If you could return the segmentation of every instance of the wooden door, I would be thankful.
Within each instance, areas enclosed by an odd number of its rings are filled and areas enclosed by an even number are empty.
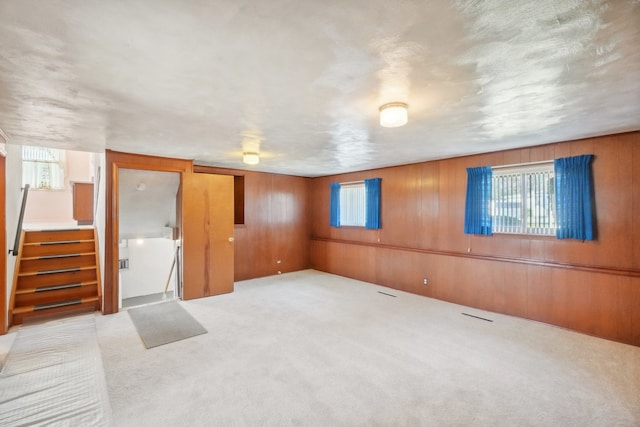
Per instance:
[[[191,299],[233,292],[234,284],[234,246],[233,241],[234,221],[233,176],[192,173],[185,173],[183,177],[183,208],[182,212],[183,240],[183,299]]]

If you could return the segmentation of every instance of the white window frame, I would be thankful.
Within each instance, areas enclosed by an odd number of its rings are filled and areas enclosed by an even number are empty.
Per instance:
[[[340,183],[340,226],[355,227],[366,227],[366,194],[364,181],[354,181],[350,182]]]
[[[22,180],[23,186],[29,184],[31,189],[40,190],[65,190],[66,164],[66,154],[65,150],[45,147],[22,146],[21,150],[22,166]]]
[[[491,203],[492,229],[493,234],[511,234],[545,236],[555,236],[557,224],[555,214],[555,182],[553,161],[540,162],[496,167],[492,167],[492,199]],[[509,180],[518,175],[520,176],[520,183],[519,196],[517,200],[500,200],[497,189],[502,184],[508,184]],[[518,219],[520,224],[507,224],[497,219],[506,217]],[[532,224],[529,213],[541,220]],[[530,177],[534,177],[534,188],[532,192]]]

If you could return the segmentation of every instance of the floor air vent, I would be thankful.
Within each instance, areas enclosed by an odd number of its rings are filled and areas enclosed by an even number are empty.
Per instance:
[[[464,313],[460,313],[463,315],[474,318],[482,320],[489,322],[493,322],[493,320],[481,317],[466,313],[462,312]]]
[[[389,294],[384,292],[378,291],[378,293],[388,296],[392,297],[396,297],[396,295]]]

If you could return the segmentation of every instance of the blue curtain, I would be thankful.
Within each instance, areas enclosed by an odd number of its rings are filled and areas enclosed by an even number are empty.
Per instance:
[[[593,193],[591,169],[591,162],[594,155],[582,155],[573,157],[562,158],[554,160],[556,195],[556,204],[557,226],[556,235],[558,239],[565,239],[570,238],[584,240],[593,240],[594,236],[593,205],[592,206]]]
[[[340,183],[330,183],[330,226],[336,227],[340,226]]]
[[[490,209],[492,181],[492,167],[485,167],[467,168],[467,184],[464,231],[465,234],[471,234],[492,235],[492,221]]]
[[[381,227],[380,211],[381,201],[381,178],[364,179],[365,188],[366,206],[365,227],[368,229],[380,229]]]

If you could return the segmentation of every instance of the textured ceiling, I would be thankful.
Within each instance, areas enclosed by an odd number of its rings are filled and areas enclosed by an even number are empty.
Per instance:
[[[259,145],[261,163],[250,169],[308,176],[317,176],[640,129],[640,2],[636,0],[484,0],[468,1],[311,0],[125,1],[0,0],[0,125],[12,143],[95,151],[112,150],[193,159],[199,163],[242,169],[241,152]],[[395,100],[409,103],[409,123],[402,128],[385,129],[378,125],[378,106]]]

